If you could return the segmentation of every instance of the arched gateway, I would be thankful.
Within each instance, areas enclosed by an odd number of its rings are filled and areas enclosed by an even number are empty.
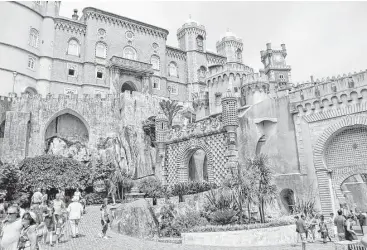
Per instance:
[[[318,180],[321,205],[323,213],[327,214],[333,212],[333,206],[336,210],[341,204],[345,204],[345,197],[341,188],[343,182],[350,176],[367,173],[367,117],[361,116],[351,116],[343,119],[337,123],[331,126],[323,132],[314,148],[314,158],[315,168]]]

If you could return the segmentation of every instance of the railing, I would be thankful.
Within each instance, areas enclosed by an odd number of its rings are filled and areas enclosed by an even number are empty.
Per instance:
[[[110,59],[109,64],[109,66],[114,66],[123,69],[125,69],[138,72],[144,72],[153,74],[154,72],[152,68],[152,65],[147,63],[137,61],[125,58],[117,57],[118,56],[114,56]]]

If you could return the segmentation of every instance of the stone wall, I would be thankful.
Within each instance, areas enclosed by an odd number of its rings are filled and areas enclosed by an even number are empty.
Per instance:
[[[86,162],[99,159],[116,161],[122,167],[134,173],[136,177],[140,177],[153,174],[155,159],[155,150],[151,145],[150,138],[146,136],[142,128],[142,122],[149,117],[156,115],[159,109],[159,98],[135,92],[131,94],[127,92],[119,95],[110,95],[103,99],[97,96],[70,96],[62,95],[43,98],[39,96],[31,97],[24,95],[13,100],[10,108],[11,112],[6,113],[7,118],[2,159],[6,162],[19,161],[26,155],[22,145],[28,140],[28,156],[35,156],[47,153],[56,153],[82,160]],[[88,139],[84,141],[77,138],[65,138],[72,129],[68,132],[68,126],[71,120],[66,120],[62,131],[51,135],[52,141],[46,144],[46,130],[55,123],[55,119],[63,115],[72,117],[87,129]],[[30,118],[30,135],[28,139],[27,132],[23,125],[27,125],[25,116]],[[16,124],[22,124],[22,126],[13,126]]]

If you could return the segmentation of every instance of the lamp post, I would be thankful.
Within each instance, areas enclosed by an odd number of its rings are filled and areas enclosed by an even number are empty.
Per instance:
[[[169,94],[169,101],[170,99],[170,94],[172,90],[172,88],[173,87],[169,86],[168,85],[167,90]]]
[[[15,87],[16,77],[18,73],[15,71],[13,73],[13,84],[12,93],[12,97],[15,97]]]

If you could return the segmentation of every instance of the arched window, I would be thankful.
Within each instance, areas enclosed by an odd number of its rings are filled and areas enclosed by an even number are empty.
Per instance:
[[[35,68],[35,59],[33,57],[29,56],[28,61],[28,68],[34,70]]]
[[[105,44],[101,42],[98,42],[96,45],[96,49],[95,54],[96,52],[96,57],[102,58],[106,58],[107,56],[107,48]]]
[[[38,46],[39,37],[39,33],[36,29],[32,28],[31,28],[30,32],[29,45],[35,48],[39,47]]]
[[[71,39],[68,44],[68,54],[70,55],[79,56],[79,44],[77,40],[73,39]]]
[[[242,61],[242,50],[241,49],[237,49],[236,53],[236,57],[238,61]]]
[[[198,35],[196,39],[197,43],[197,47],[199,51],[203,51],[203,46],[204,48],[203,44],[203,40],[204,40],[202,36],[200,34],[199,37]]]
[[[198,75],[200,79],[205,78],[206,74],[206,68],[203,66],[201,66],[198,71]]]
[[[125,47],[123,51],[123,57],[128,59],[135,60],[136,58],[136,52],[134,48],[132,47]]]
[[[151,63],[154,70],[159,70],[160,68],[160,58],[158,56],[154,55],[151,57]]]
[[[171,62],[169,65],[169,76],[178,77],[177,66],[175,62]]]

